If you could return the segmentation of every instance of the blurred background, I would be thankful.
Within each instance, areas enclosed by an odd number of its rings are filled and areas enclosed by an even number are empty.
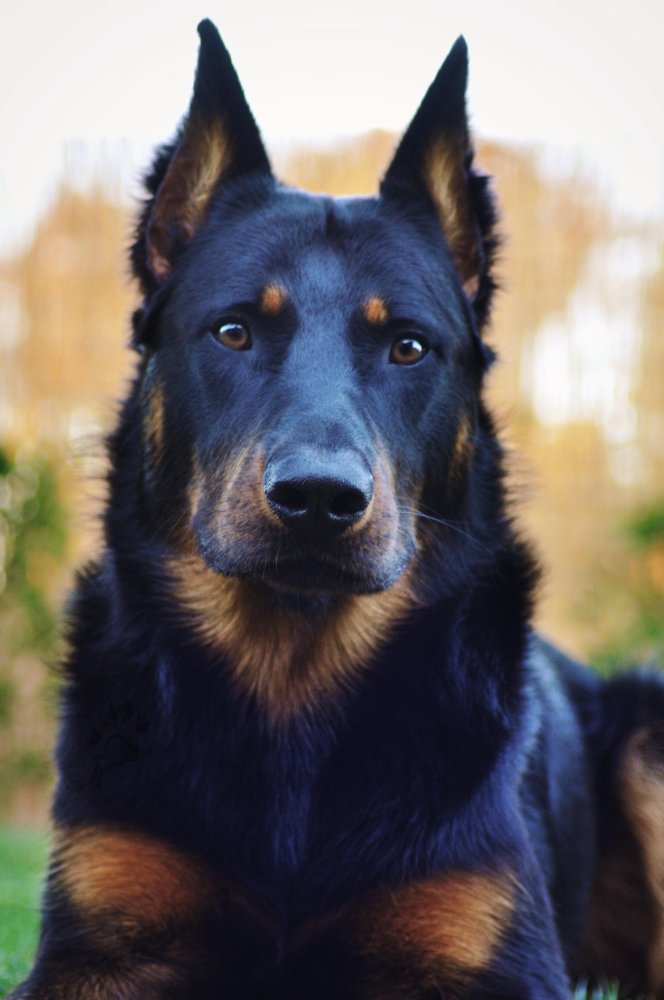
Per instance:
[[[204,5],[64,0],[48,7],[28,2],[13,12],[0,40],[0,118],[4,143],[0,167],[0,823],[45,824],[50,786],[59,625],[74,566],[93,556],[100,542],[96,516],[104,493],[104,442],[134,364],[126,343],[136,293],[127,276],[126,255],[142,170],[154,145],[169,136],[187,106],[196,58],[198,17],[212,16],[225,37],[281,177],[308,189],[342,194],[372,192],[395,144],[457,34],[465,33],[472,53],[469,103],[482,167],[495,175],[506,237],[500,265],[501,292],[490,337],[500,356],[489,390],[512,454],[512,481],[520,519],[538,546],[546,570],[538,614],[538,625],[564,648],[609,672],[618,662],[664,662],[664,177],[662,7],[641,0],[622,6],[589,1],[519,3],[344,0],[212,1]]]

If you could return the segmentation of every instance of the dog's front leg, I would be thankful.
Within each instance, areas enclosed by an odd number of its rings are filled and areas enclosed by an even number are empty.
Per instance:
[[[284,996],[292,1000],[386,1000],[546,1000],[569,1000],[571,993],[547,896],[536,873],[531,882],[501,866],[491,871],[452,870],[375,893],[326,921],[319,921],[288,959]]]
[[[369,979],[377,983],[363,995],[366,1000],[433,1000],[440,997],[468,1000],[569,1000],[570,990],[549,901],[538,872],[518,872],[499,865],[490,871],[451,870],[423,880],[415,881],[372,901],[361,918],[359,944],[371,967]]]
[[[213,941],[221,919],[219,898],[224,894],[201,863],[162,840],[121,827],[89,825],[57,831],[44,906],[43,926],[36,964],[28,980],[11,993],[10,1000],[160,1000],[207,996],[207,984],[215,981]]]

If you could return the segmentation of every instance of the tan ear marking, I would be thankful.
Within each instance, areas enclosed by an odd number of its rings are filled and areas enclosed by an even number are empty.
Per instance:
[[[439,136],[431,145],[423,165],[423,179],[435,207],[455,265],[460,276],[465,294],[472,299],[479,288],[480,265],[479,232],[470,206],[464,163],[464,152],[459,143],[459,139]]]
[[[232,163],[232,146],[222,119],[206,122],[195,116],[188,121],[183,137],[173,156],[156,196],[152,217],[148,229],[148,248],[150,264],[154,274],[161,279],[166,277],[171,267],[171,255],[178,237],[187,240],[191,239],[201,224],[214,190]]]

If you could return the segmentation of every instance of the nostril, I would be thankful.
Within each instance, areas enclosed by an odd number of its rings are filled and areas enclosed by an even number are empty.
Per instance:
[[[273,513],[284,525],[297,531],[334,534],[340,533],[363,516],[373,497],[373,479],[370,469],[364,467],[353,453],[320,457],[309,448],[295,454],[271,459],[266,465],[264,476],[265,498]]]
[[[306,513],[308,506],[308,500],[306,494],[300,489],[298,489],[287,483],[279,482],[273,485],[269,490],[267,494],[270,503],[274,504],[288,512],[293,514]]]
[[[329,504],[329,511],[332,516],[340,519],[356,517],[364,512],[368,505],[369,499],[359,489],[347,489],[332,497]]]

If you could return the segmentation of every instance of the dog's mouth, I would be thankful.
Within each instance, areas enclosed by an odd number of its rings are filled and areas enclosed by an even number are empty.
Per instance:
[[[413,520],[399,510],[386,463],[379,463],[373,473],[352,466],[352,452],[332,481],[326,466],[307,454],[307,471],[313,470],[317,475],[301,476],[295,488],[292,459],[266,464],[259,453],[241,456],[226,483],[210,481],[205,489],[205,475],[197,476],[198,488],[192,500],[191,540],[209,568],[225,577],[259,580],[277,592],[288,594],[370,594],[385,590],[397,581],[408,565],[417,547]]]
[[[217,573],[234,578],[259,580],[277,592],[311,596],[321,594],[365,594],[381,592],[393,585],[407,568],[415,546],[402,545],[393,554],[375,553],[373,558],[352,558],[308,551],[276,552],[272,558],[243,561],[237,551],[232,554],[221,552],[218,547],[203,543],[201,549],[206,565]]]
[[[364,592],[385,589],[392,584],[405,568],[406,562],[390,560],[388,566],[360,563],[353,562],[349,564],[339,559],[321,553],[295,556],[283,560],[262,576],[264,580],[276,587],[288,590],[297,590],[308,589],[318,591]]]

